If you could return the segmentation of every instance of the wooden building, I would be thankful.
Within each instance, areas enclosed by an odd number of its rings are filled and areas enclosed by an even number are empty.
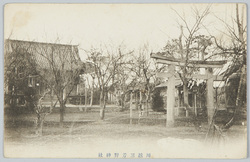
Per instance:
[[[54,64],[63,67],[69,74],[73,69],[77,68],[77,64],[82,64],[79,55],[78,46],[76,45],[49,43],[29,41],[17,40],[6,39],[4,43],[4,69],[5,73],[4,77],[4,86],[5,104],[13,104],[11,103],[19,104],[23,104],[26,102],[25,93],[30,93],[33,89],[37,93],[41,95],[46,90],[47,86],[42,77],[37,72],[38,68],[43,69],[44,72],[51,70],[51,65]],[[77,95],[77,85],[72,89],[71,95]],[[53,94],[55,99],[55,94]],[[50,61],[53,60],[53,62]]]

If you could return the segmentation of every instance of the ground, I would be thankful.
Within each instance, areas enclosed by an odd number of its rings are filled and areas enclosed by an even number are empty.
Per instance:
[[[246,144],[246,125],[234,125],[228,132],[224,141],[216,142],[212,147],[204,142],[207,130],[207,124],[203,123],[199,131],[187,120],[176,120],[176,127],[172,128],[166,128],[165,117],[164,113],[152,114],[150,113],[148,117],[143,118],[139,121],[135,111],[133,118],[132,124],[130,124],[129,115],[129,111],[107,110],[104,121],[99,120],[99,111],[93,110],[87,112],[81,111],[71,111],[67,110],[65,116],[64,125],[60,128],[59,121],[59,113],[56,111],[46,117],[43,130],[43,135],[38,137],[35,133],[35,123],[36,117],[34,113],[22,113],[12,116],[5,112],[4,149],[5,157],[46,157],[87,158],[153,158],[176,157],[181,158],[186,157],[198,157],[202,158],[209,157],[218,157],[222,158],[239,157],[244,157],[244,148]]]

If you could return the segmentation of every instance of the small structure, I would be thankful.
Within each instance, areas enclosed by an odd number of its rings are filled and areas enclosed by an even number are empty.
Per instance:
[[[174,106],[176,111],[175,110],[175,115],[178,116],[179,116],[179,109],[181,106],[181,98],[180,89],[182,85],[182,83],[180,79],[177,79],[175,83],[175,91],[174,95],[175,94],[174,98],[175,102]],[[165,82],[160,84],[155,87],[156,88],[164,88],[164,92],[163,92],[164,94],[162,95],[165,101],[164,100],[164,105],[168,104],[167,103],[166,101],[168,96],[167,95],[166,90],[167,92],[168,82],[168,81]]]
[[[146,94],[145,83],[142,83],[133,87],[129,87],[130,95],[130,124],[132,124],[133,113],[133,109],[136,109],[138,112],[138,123],[141,118],[142,117],[146,115],[146,116],[148,115],[149,105],[148,101],[145,99],[147,98],[145,94]]]

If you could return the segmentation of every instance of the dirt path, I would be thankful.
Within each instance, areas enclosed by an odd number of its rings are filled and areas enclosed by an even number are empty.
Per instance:
[[[80,113],[66,114],[64,127],[60,128],[57,122],[58,114],[51,114],[46,120],[43,131],[44,135],[41,137],[34,135],[34,127],[30,125],[15,127],[10,126],[5,128],[5,141],[4,146],[5,156],[10,157],[51,157],[56,158],[60,157],[71,158],[149,158],[158,157],[156,158],[170,157],[175,158],[188,157],[219,157],[223,158],[232,157],[236,157],[244,153],[239,147],[245,144],[245,139],[242,135],[247,127],[240,126],[233,126],[229,132],[227,141],[221,144],[217,144],[209,147],[203,143],[206,131],[203,130],[199,132],[195,131],[194,127],[181,126],[173,128],[166,128],[164,122],[160,120],[160,124],[150,125],[145,123],[137,124],[135,121],[133,125],[127,124],[127,114],[118,112],[116,113],[106,113],[106,120],[102,121],[98,120],[98,114],[94,113]],[[30,121],[31,117],[24,118],[20,116],[19,121]],[[237,140],[237,142],[232,142],[232,139]]]

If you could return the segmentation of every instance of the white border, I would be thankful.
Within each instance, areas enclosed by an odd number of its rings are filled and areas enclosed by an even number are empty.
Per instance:
[[[250,1],[238,0],[174,0],[119,0],[65,0],[1,0],[0,3],[1,7],[0,18],[1,27],[0,30],[1,35],[0,44],[1,53],[0,58],[0,97],[0,146],[0,162],[27,162],[42,161],[51,162],[60,161],[65,162],[72,161],[70,162],[81,161],[106,161],[104,162],[111,161],[124,161],[128,160],[133,162],[134,161],[150,161],[161,162],[165,161],[182,162],[190,162],[202,160],[200,159],[23,159],[18,158],[14,159],[8,158],[4,158],[3,153],[3,130],[4,126],[3,113],[4,98],[3,94],[4,74],[4,58],[3,54],[4,36],[3,22],[4,12],[4,5],[8,3],[246,3],[248,7]],[[248,149],[247,154],[248,152],[247,158],[239,161],[245,162],[250,160],[249,155],[249,99],[249,95],[247,95],[248,117],[247,116],[248,122]],[[216,159],[215,160],[209,159],[201,159],[207,161],[224,161],[226,160],[222,160]],[[247,10],[247,19],[249,23],[250,17]],[[249,81],[249,69],[247,72],[247,78]],[[249,86],[247,86],[247,94],[249,94]],[[227,160],[226,161],[238,161],[238,160]],[[249,42],[247,46],[249,50]],[[247,59],[249,63],[249,55]],[[247,26],[248,31],[250,26]]]

